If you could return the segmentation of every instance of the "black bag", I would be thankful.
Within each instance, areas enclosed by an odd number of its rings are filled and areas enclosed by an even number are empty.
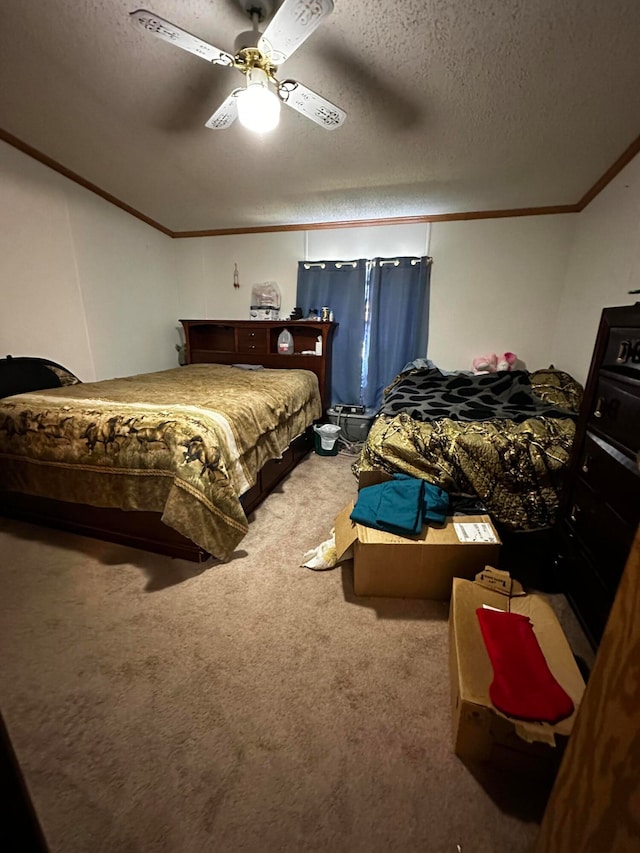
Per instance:
[[[0,361],[0,398],[31,391],[43,390],[76,384],[80,381],[75,375],[57,363],[45,359],[33,357],[16,357],[8,356]]]

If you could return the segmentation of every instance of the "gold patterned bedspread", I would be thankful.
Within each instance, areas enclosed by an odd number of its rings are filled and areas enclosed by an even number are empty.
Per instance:
[[[398,471],[432,482],[453,494],[477,495],[484,502],[494,519],[511,529],[530,530],[548,527],[555,522],[563,473],[567,466],[575,432],[575,422],[570,418],[535,417],[519,422],[506,419],[477,422],[465,422],[442,418],[429,422],[421,422],[401,413],[395,416],[380,415],[373,424],[359,459],[354,468],[355,472],[382,469],[392,473]],[[582,388],[567,374],[552,369],[531,373],[532,388],[540,399],[576,412],[579,408]]]
[[[96,506],[162,512],[162,520],[214,556],[227,560],[249,527],[238,497],[256,482],[256,474],[266,461],[276,457],[322,413],[317,376],[307,370],[244,370],[223,365],[199,364],[153,373],[18,395],[0,400],[0,488]]]

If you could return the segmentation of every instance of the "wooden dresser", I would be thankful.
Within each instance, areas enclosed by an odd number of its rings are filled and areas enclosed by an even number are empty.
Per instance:
[[[593,645],[599,643],[640,518],[640,476],[636,459],[640,450],[640,302],[634,306],[604,309],[602,315],[578,424],[559,528],[559,549],[558,566],[562,573],[566,593]]]
[[[185,334],[187,363],[261,364],[266,368],[306,369],[315,373],[318,378],[324,412],[331,404],[331,352],[333,336],[338,324],[329,322],[311,321],[213,320],[181,320]],[[290,330],[294,343],[294,353],[287,355],[278,354],[278,337],[284,329]],[[322,355],[303,355],[302,352],[314,352],[318,336],[322,341]]]

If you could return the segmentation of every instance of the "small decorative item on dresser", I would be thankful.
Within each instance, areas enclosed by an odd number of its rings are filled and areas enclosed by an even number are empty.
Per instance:
[[[281,303],[281,296],[278,284],[274,281],[268,281],[260,284],[256,284],[252,286],[250,311],[250,319],[255,320],[278,320]]]

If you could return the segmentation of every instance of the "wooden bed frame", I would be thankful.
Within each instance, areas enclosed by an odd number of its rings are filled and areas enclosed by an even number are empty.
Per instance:
[[[127,511],[116,508],[104,508],[13,492],[0,491],[0,515],[55,529],[60,529],[101,540],[113,542],[196,562],[204,562],[210,558],[209,554],[190,540],[161,522],[161,513],[142,511]],[[313,435],[311,429],[291,443],[281,458],[268,461],[259,472],[256,484],[240,498],[246,516],[250,514],[304,457],[313,446]]]
[[[234,363],[261,364],[267,368],[299,368],[312,370],[318,378],[324,412],[330,404],[331,342],[337,324],[314,322],[231,321],[191,320],[182,322],[185,329],[188,363]],[[97,507],[0,490],[0,515],[74,533],[197,562],[204,562],[211,557],[206,551],[162,522],[160,513]],[[280,458],[268,461],[259,472],[256,484],[240,498],[246,516],[250,514],[303,458],[313,446],[312,427],[292,442]],[[284,328],[291,330],[294,338],[294,355],[278,355],[277,350],[277,337]],[[322,341],[322,355],[301,355],[301,350],[311,348],[318,336]]]

